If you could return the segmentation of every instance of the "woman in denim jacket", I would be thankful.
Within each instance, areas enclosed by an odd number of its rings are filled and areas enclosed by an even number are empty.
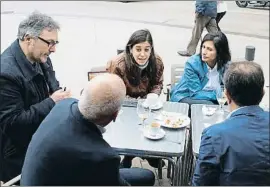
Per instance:
[[[217,32],[216,34],[206,34],[201,44],[200,50],[200,54],[192,55],[187,61],[185,67],[183,76],[179,82],[171,91],[170,95],[173,102],[181,102],[191,104],[217,104],[217,100],[215,90],[223,84],[223,76],[226,69],[231,59],[231,55],[227,38],[225,34],[221,32]]]

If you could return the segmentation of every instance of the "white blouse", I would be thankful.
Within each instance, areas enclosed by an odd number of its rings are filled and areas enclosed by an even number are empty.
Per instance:
[[[211,69],[206,63],[208,70],[207,76],[209,80],[208,81],[206,85],[204,86],[203,90],[215,90],[220,87],[219,76],[219,72],[217,70],[217,64],[215,65],[213,69]]]

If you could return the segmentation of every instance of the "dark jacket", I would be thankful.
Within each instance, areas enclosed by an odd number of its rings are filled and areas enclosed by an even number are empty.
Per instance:
[[[72,186],[79,186],[83,185],[92,186],[100,186],[125,185],[124,180],[121,179],[119,173],[119,168],[120,158],[118,155],[103,138],[101,133],[97,126],[93,123],[84,119],[79,110],[77,100],[70,98],[62,101],[57,104],[56,105],[42,123],[34,135],[29,145],[26,155],[22,173],[21,185],[26,186],[39,186],[48,185],[55,186],[59,185]]]
[[[263,185],[270,186],[270,147],[269,112],[265,112],[258,106],[248,106],[233,112],[230,117],[223,122],[212,126],[204,130],[202,137],[199,154],[193,178],[193,185],[198,186],[265,186]]]
[[[55,77],[55,73],[52,66],[50,58],[45,64],[35,63],[34,65],[29,62],[20,47],[18,40],[15,40],[1,55],[0,94],[0,169],[0,179],[6,181],[20,174],[24,158],[27,148],[32,136],[42,121],[53,107],[55,103],[49,96],[51,94],[59,88],[59,84]]]
[[[204,16],[208,16],[214,18],[216,18],[217,14],[217,1],[213,1],[201,0],[196,0],[196,13],[198,13]]]

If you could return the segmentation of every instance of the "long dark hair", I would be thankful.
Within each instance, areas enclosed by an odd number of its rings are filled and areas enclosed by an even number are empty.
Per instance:
[[[149,81],[151,85],[155,85],[156,84],[156,80],[157,66],[154,48],[153,41],[151,34],[149,30],[145,29],[146,30],[138,30],[133,33],[130,38],[125,48],[126,68],[127,73],[127,77],[129,81],[132,85],[137,86],[140,84],[141,76],[142,76],[146,75],[149,79]],[[151,46],[151,53],[150,55],[148,64],[146,68],[142,70],[135,65],[135,60],[133,56],[130,51],[134,45],[140,43],[148,41]]]
[[[202,60],[202,49],[204,42],[209,41],[213,41],[216,49],[216,58],[217,68],[218,70],[222,68],[228,61],[231,61],[231,55],[227,38],[225,34],[222,32],[220,31],[216,32],[218,33],[212,34],[209,33],[205,35],[202,42],[201,41],[200,52],[200,57]]]

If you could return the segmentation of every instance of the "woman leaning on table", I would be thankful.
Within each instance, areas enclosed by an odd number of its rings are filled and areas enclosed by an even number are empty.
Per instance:
[[[217,104],[216,92],[215,90],[223,84],[223,77],[224,73],[227,68],[229,63],[231,60],[231,56],[228,42],[227,38],[225,34],[221,32],[217,32],[216,34],[206,34],[201,44],[200,50],[200,54],[196,54],[190,57],[187,61],[185,65],[184,73],[181,79],[177,85],[172,89],[170,94],[172,102],[179,102],[191,104]]]
[[[138,98],[139,97],[144,98],[149,93],[155,93],[160,95],[163,87],[163,74],[164,66],[162,60],[155,52],[152,38],[151,33],[147,30],[136,30],[131,36],[125,48],[124,52],[111,59],[107,64],[107,71],[119,75],[123,80],[126,86],[127,96],[134,98]]]
[[[160,95],[163,87],[163,76],[164,66],[161,58],[156,54],[154,49],[153,40],[151,34],[148,30],[136,30],[131,36],[125,48],[124,52],[111,59],[107,64],[107,71],[119,75],[123,80],[126,86],[127,97],[138,98],[145,98],[148,93],[155,93]],[[132,159],[135,157],[129,156],[125,156],[121,163],[121,167],[125,168],[129,168],[132,164]],[[147,160],[152,167],[158,167],[158,159],[151,158],[147,158]],[[164,166],[164,162],[162,162],[162,166]]]

